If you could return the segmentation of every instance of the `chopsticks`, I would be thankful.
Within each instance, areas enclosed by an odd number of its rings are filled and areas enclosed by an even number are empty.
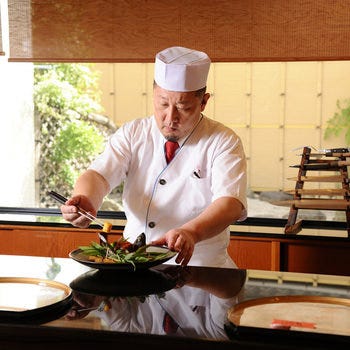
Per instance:
[[[96,217],[92,215],[83,209],[77,206],[78,212],[81,216],[82,215],[90,220],[94,222],[103,228],[104,227],[104,223],[96,218]],[[50,191],[46,193],[49,195],[49,196],[62,204],[65,204],[67,200],[68,199],[54,191]]]
[[[105,300],[101,302],[100,305],[92,307],[78,309],[76,310],[78,313],[88,311],[92,311],[96,310],[100,312],[104,311],[107,312],[111,307],[109,301]]]
[[[96,217],[86,211],[78,206],[76,206],[78,210],[78,213],[83,216],[94,222],[103,228],[104,228],[104,223],[96,218]],[[67,198],[54,191],[50,191],[46,193],[49,195],[49,196],[62,204],[66,204]],[[101,241],[102,241],[107,245],[109,249],[113,248],[108,242],[105,236],[98,232],[98,235]]]

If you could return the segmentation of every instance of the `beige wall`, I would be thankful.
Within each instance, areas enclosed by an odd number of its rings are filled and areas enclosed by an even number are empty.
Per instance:
[[[328,61],[324,62],[269,62],[247,63],[213,63],[209,75],[208,90],[212,95],[206,110],[206,115],[224,123],[233,129],[241,136],[248,159],[248,187],[255,191],[294,189],[294,183],[286,178],[297,176],[297,170],[288,166],[299,163],[298,151],[293,151],[296,147],[313,146],[317,148],[344,147],[344,137],[325,141],[323,135],[327,120],[332,117],[336,109],[336,100],[350,98],[350,61]],[[152,97],[153,63],[107,63],[95,65],[101,74],[102,103],[108,116],[118,125],[137,117],[142,117],[152,114]]]

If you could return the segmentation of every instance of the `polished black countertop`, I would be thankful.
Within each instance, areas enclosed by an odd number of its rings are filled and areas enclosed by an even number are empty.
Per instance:
[[[181,341],[194,346],[198,344],[202,348],[225,348],[233,345],[237,348],[263,347],[270,344],[270,348],[300,347],[300,342],[306,348],[326,348],[331,343],[346,348],[350,343],[350,317],[339,328],[334,320],[332,329],[309,329],[293,325],[286,328],[285,324],[262,326],[242,322],[241,324],[233,322],[232,311],[240,305],[283,302],[285,297],[289,303],[294,298],[313,298],[322,304],[324,297],[331,303],[340,301],[341,313],[350,308],[350,277],[252,270],[229,269],[189,266],[185,268],[173,265],[163,264],[141,271],[95,270],[71,259],[40,257],[0,255],[0,300],[2,305],[10,299],[6,295],[9,280],[41,285],[39,290],[26,311],[6,309],[0,312],[0,349],[3,343],[10,345],[14,334],[20,333],[34,343],[32,336],[36,332],[41,339],[50,334],[61,339],[66,335],[72,335],[73,339],[90,340],[91,345],[99,341],[103,343],[117,335],[120,344],[128,342],[127,337],[156,349],[158,344],[166,344],[169,349],[181,346]],[[21,308],[26,308],[23,304],[29,293],[26,288],[22,288],[17,297],[12,291],[12,300],[21,300]],[[59,289],[64,295],[59,298],[41,290],[44,285]]]

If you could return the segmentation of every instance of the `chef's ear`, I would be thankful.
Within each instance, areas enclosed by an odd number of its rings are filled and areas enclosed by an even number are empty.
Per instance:
[[[210,97],[210,93],[205,93],[203,96],[201,103],[201,110],[202,112],[205,108],[208,101]]]

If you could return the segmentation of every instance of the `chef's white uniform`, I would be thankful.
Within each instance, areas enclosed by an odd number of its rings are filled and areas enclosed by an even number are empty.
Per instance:
[[[156,124],[155,117],[151,116],[124,124],[109,140],[105,150],[89,167],[101,174],[108,182],[111,189],[117,186],[124,180],[123,199],[123,207],[128,220],[124,232],[124,237],[132,242],[143,231],[146,235],[147,242],[157,239],[169,230],[180,226],[197,216],[217,198],[227,196],[236,198],[246,207],[246,162],[241,140],[232,130],[221,124],[204,116],[190,134],[180,141],[180,146],[173,160],[167,166],[164,153],[164,145],[165,141]],[[224,266],[235,266],[227,253],[227,247],[229,243],[229,229],[214,237],[197,243],[189,265]],[[246,210],[240,219],[245,220]]]
[[[164,313],[169,314],[178,325],[175,335],[196,338],[210,338],[220,340],[224,340],[228,338],[224,328],[227,310],[234,305],[239,302],[239,296],[226,299],[220,298],[201,289],[184,286],[179,289],[173,289],[160,296],[154,294],[146,297],[145,302],[136,297],[122,298],[114,298],[111,302],[111,309],[106,312],[102,311],[95,311],[94,315],[102,319],[109,329],[120,332],[145,333],[162,335],[166,333],[163,327]]]

